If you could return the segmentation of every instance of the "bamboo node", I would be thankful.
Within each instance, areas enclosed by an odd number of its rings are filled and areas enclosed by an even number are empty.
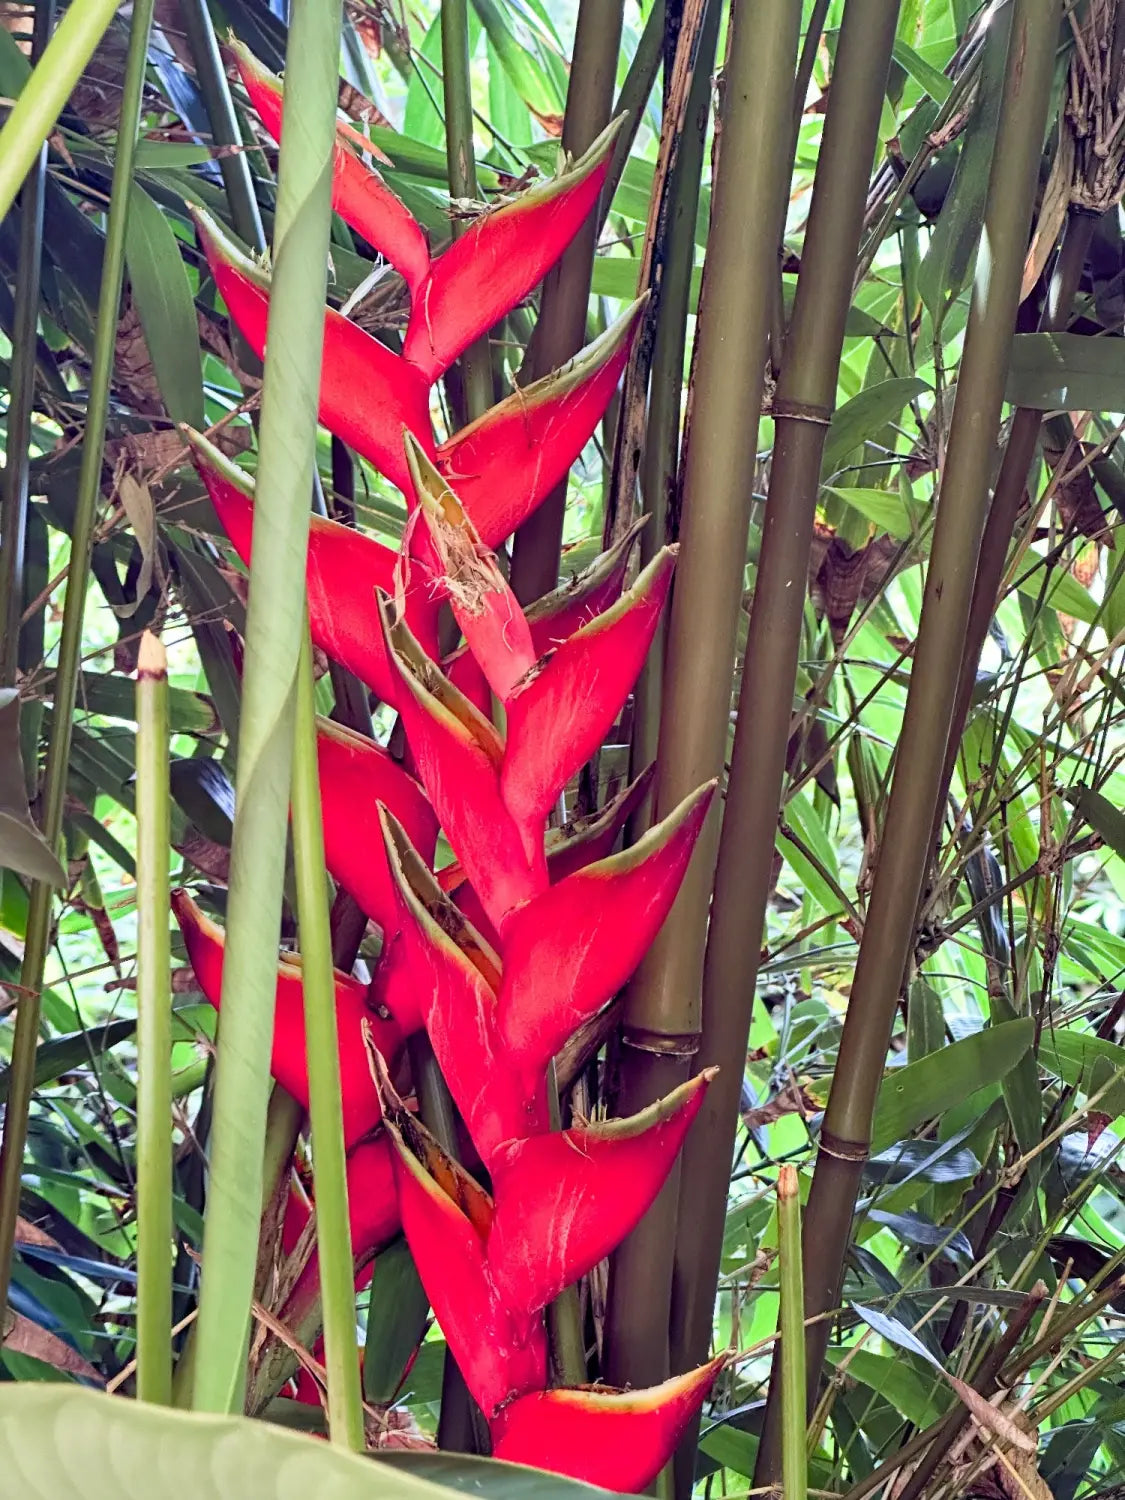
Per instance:
[[[854,1163],[865,1163],[869,1155],[869,1144],[865,1142],[850,1141],[835,1136],[829,1131],[822,1129],[819,1141],[819,1149],[826,1154],[839,1160]]]

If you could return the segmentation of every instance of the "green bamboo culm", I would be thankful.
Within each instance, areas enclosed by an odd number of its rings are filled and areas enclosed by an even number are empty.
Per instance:
[[[168,687],[165,649],[156,636],[146,630],[139,646],[136,689],[137,953],[137,1125],[136,1174],[137,1212],[137,1398],[165,1405],[171,1402],[173,1196],[172,1191],[171,972],[169,922],[169,887],[170,807]]]
[[[624,0],[580,0],[562,133],[562,148],[575,159],[582,155],[609,124],[621,41]],[[521,370],[521,385],[552,372],[574,356],[585,345],[594,253],[600,216],[592,213],[545,280],[527,375]],[[511,582],[516,596],[524,606],[557,586],[567,487],[565,480],[547,497],[519,529],[513,541]]]
[[[315,452],[327,270],[341,19],[338,0],[294,0],[288,36],[283,129],[273,247],[273,270],[261,412],[256,514],[249,597],[222,997],[223,1018],[218,1047],[208,1208],[206,1220],[193,1397],[196,1409],[225,1413],[241,1407],[263,1187],[262,1165],[268,1096],[276,969],[300,655],[305,632],[304,578]]]
[[[302,642],[297,688],[297,706],[292,785],[292,820],[304,1002],[317,1233],[317,1252],[323,1309],[329,1430],[332,1441],[358,1452],[364,1451],[364,1422],[357,1352],[354,1274],[352,1258],[330,924],[318,768],[316,719],[311,647],[307,632]]]
[[[731,1162],[782,789],[805,604],[808,566],[825,436],[833,408],[867,192],[897,22],[898,0],[848,0],[837,42],[829,107],[821,142],[796,294],[774,401],[775,442],[745,654],[737,719],[702,976],[702,1026],[697,1066],[721,1069],[684,1149],[679,1210],[672,1339],[674,1369],[686,1369],[706,1356],[710,1345]],[[789,168],[794,101],[777,102],[779,151]],[[797,39],[791,18],[786,17],[786,86],[792,90]],[[776,259],[763,275],[763,297],[769,302],[779,277]],[[681,1495],[690,1473],[688,1443],[681,1459]],[[706,891],[695,912],[700,925],[706,913]],[[751,67],[758,67],[758,41],[754,36]],[[699,925],[692,929],[701,948],[704,939]]]
[[[112,180],[86,414],[44,782],[42,831],[48,844],[55,849],[60,839],[70,757],[71,735],[94,526],[101,485],[106,426],[125,261],[127,217],[154,0],[135,0],[123,83],[116,152]],[[31,886],[20,983],[22,987],[12,1042],[9,1089],[0,1154],[0,1323],[6,1308],[39,1031],[41,990],[50,938],[52,890],[38,881]],[[6,199],[0,190],[0,216],[7,212],[19,184],[116,7],[75,2],[59,26],[0,135],[0,182],[6,182],[13,154],[23,152],[15,183]],[[55,98],[64,84],[53,114],[41,103],[42,95]],[[19,107],[30,94],[33,101],[17,122]],[[29,120],[42,122],[42,131],[33,138]]]
[[[681,549],[668,628],[661,706],[657,818],[722,769],[725,760],[732,666],[743,583],[756,429],[748,415],[760,409],[772,278],[776,272],[788,178],[789,114],[799,26],[798,9],[789,0],[735,1],[731,7],[712,192],[712,212],[696,336],[692,409],[682,477]],[[660,936],[626,993],[620,1114],[641,1108],[685,1079],[697,1044],[700,975],[718,823],[717,809],[707,824],[677,900]],[[607,1377],[614,1384],[644,1387],[669,1373],[669,1318],[678,1195],[675,1173],[646,1217],[613,1257],[606,1329]]]
[[[72,0],[40,60],[12,108],[0,134],[0,219],[6,216],[24,180],[54,126],[68,98],[119,7],[116,0]]]
[[[442,72],[447,163],[450,197],[455,200],[477,201],[479,194],[474,150],[469,41],[468,0],[441,0]],[[473,421],[493,405],[493,381],[488,337],[487,333],[464,352],[460,362],[464,391],[466,421]],[[453,234],[455,238],[467,230],[468,222],[454,217]]]
[[[829,1336],[830,1322],[817,1316],[835,1308],[861,1174],[869,1150],[872,1119],[898,999],[911,948],[917,904],[926,864],[983,526],[1049,102],[1060,15],[1058,0],[1014,0],[1011,35],[979,256],[946,455],[909,690],[876,872],[805,1217],[806,1318],[819,1318],[809,1326],[807,1382],[812,1397]],[[770,1480],[776,1472],[776,1396],[771,1391],[756,1483]]]
[[[779,1168],[777,1184],[778,1247],[780,1300],[779,1327],[780,1339],[782,1431],[782,1492],[785,1500],[806,1500],[808,1479],[804,1309],[801,1216],[797,1171],[791,1164]]]

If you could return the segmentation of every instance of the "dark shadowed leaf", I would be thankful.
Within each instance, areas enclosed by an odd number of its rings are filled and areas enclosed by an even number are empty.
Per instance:
[[[66,885],[66,873],[31,818],[26,795],[25,773],[21,754],[19,721],[20,707],[18,691],[4,688],[0,693],[0,866],[35,880],[41,880],[58,887]]]
[[[172,419],[202,429],[205,425],[202,379],[202,364],[195,307],[178,241],[164,212],[142,187],[133,183],[127,223],[127,260],[131,288],[164,403]]]
[[[1043,410],[1091,410],[1125,413],[1125,337],[1093,337],[1079,334],[1059,333],[1055,334],[1022,334],[1014,336],[1005,397],[1011,404]]]

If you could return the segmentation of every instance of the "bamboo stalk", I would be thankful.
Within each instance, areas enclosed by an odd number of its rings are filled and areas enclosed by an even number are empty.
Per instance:
[[[75,0],[66,11],[42,57],[15,102],[0,133],[0,220],[6,215],[80,77],[117,10],[117,0]]]
[[[230,1411],[240,1406],[262,1197],[262,1156],[269,1086],[277,944],[285,854],[298,666],[304,633],[304,572],[315,453],[339,57],[340,10],[331,0],[296,0],[289,29],[279,188],[274,230],[273,279],[262,402],[258,497],[253,545],[223,987],[223,1017],[217,1062],[213,1140],[193,1402],[201,1410]]]
[[[479,197],[474,148],[467,0],[441,0],[442,77],[445,115],[445,135],[450,199],[475,202]],[[460,360],[467,422],[482,415],[493,404],[493,385],[489,339],[487,333],[465,351]],[[468,222],[455,216],[452,221],[453,237],[457,238],[468,229]]]
[[[825,1117],[805,1221],[806,1316],[815,1318],[835,1307],[860,1176],[869,1148],[872,1119],[902,978],[909,953],[949,731],[978,548],[988,502],[988,485],[1019,296],[1060,20],[1057,0],[1015,0],[1003,95],[981,245],[989,274],[977,276],[965,339],[910,684],[874,884]],[[771,1392],[759,1456],[759,1476],[769,1479],[777,1469],[777,1401]],[[814,1395],[831,1325],[827,1319],[811,1324],[808,1342],[808,1381]]]
[[[125,239],[153,0],[136,0],[132,18],[110,199],[76,503],[43,794],[43,837],[55,849],[61,834],[70,756],[71,734],[94,525],[99,494],[125,257]],[[9,1089],[0,1154],[0,1319],[6,1307],[39,1029],[40,999],[51,924],[51,887],[38,881],[31,886],[21,976],[21,993],[12,1042]],[[77,1],[64,17],[23,93],[52,94],[65,81],[65,90],[15,180],[20,180],[102,32],[95,28],[93,9]],[[24,115],[20,139],[31,132],[26,120],[43,118],[41,102]],[[0,136],[0,152],[6,152],[15,109]],[[10,167],[10,157],[0,155],[0,181]],[[115,7],[103,5],[103,31]],[[18,153],[13,137],[12,157]]]
[[[580,0],[569,80],[562,138],[563,149],[575,158],[583,154],[609,122],[622,29],[624,0]],[[598,214],[592,214],[544,281],[534,341],[534,369],[528,373],[528,382],[552,371],[574,356],[585,343],[591,277],[598,230]],[[521,604],[529,603],[557,586],[567,486],[565,480],[545,499],[517,532],[513,544],[511,584]]]
[[[723,99],[717,126],[711,224],[697,327],[692,402],[683,476],[681,550],[669,624],[659,743],[658,817],[723,768],[748,522],[748,477],[754,460],[756,425],[747,415],[760,409],[768,324],[769,288],[776,267],[789,169],[786,154],[799,17],[788,0],[751,5],[735,0],[730,13]],[[700,974],[718,823],[713,812],[669,919],[626,994],[621,1107],[641,1107],[685,1078],[697,1043]],[[678,1186],[673,1181],[611,1262],[611,1292],[606,1334],[610,1380],[641,1386],[660,1379],[668,1364],[668,1321]]]
[[[137,1236],[137,1398],[166,1405],[171,1402],[172,1311],[173,1167],[171,1059],[171,975],[169,915],[170,784],[167,668],[164,647],[148,630],[142,636],[138,654],[137,683],[136,819],[137,823],[137,1135],[136,1160]]]
[[[792,1165],[784,1165],[779,1169],[777,1185],[779,1284],[780,1289],[779,1344],[781,1369],[782,1475],[784,1500],[806,1500],[808,1478],[804,1308],[801,1219],[797,1172]]]
[[[898,12],[897,0],[850,0],[839,35],[828,112],[820,148],[799,279],[775,400],[775,442],[750,622],[703,976],[702,1031],[698,1065],[721,1068],[685,1148],[672,1334],[676,1369],[686,1368],[706,1356],[710,1342],[731,1162],[783,781],[806,592],[805,587],[825,435],[836,397],[838,371],[870,172]],[[777,103],[779,152],[792,149],[792,96]],[[764,315],[777,278],[776,256],[761,272]],[[785,83],[790,88],[797,40],[790,25]],[[696,919],[701,925],[706,909],[704,892]],[[683,1466],[692,1446],[685,1443]]]
[[[47,158],[47,145],[44,139],[20,191],[20,240],[14,295],[11,368],[0,533],[4,545],[0,551],[0,687],[14,684],[19,654],[20,616],[23,606],[31,423],[35,391],[35,374]],[[55,0],[39,0],[34,15],[31,60],[37,64],[46,48],[55,21]]]
[[[317,1252],[323,1312],[329,1431],[333,1442],[362,1453],[365,1446],[363,1409],[357,1354],[355,1301],[332,954],[317,755],[316,722],[311,646],[306,632],[298,672],[292,796],[292,819],[303,985],[317,1233]]]
[[[688,314],[704,148],[711,105],[711,84],[722,8],[720,0],[710,0],[697,15],[698,39],[694,57],[681,54],[674,82],[684,90],[683,109],[667,92],[657,182],[667,155],[667,183],[656,210],[647,283],[650,295],[644,324],[629,365],[616,435],[614,477],[603,525],[603,539],[610,546],[633,515],[632,499],[637,473],[633,447],[641,454],[639,476],[643,512],[650,518],[640,537],[640,566],[645,568],[676,529],[676,480],[679,466],[681,404]],[[666,624],[661,621],[635,688],[630,773],[635,777],[657,757]],[[649,825],[645,805],[630,822],[627,838],[633,842]],[[625,437],[631,428],[636,444]]]

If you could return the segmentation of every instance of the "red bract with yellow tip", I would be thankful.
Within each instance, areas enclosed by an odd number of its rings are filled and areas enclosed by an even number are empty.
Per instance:
[[[327,868],[380,929],[382,946],[370,985],[337,976],[352,1239],[357,1270],[401,1223],[426,1293],[470,1391],[488,1419],[495,1454],[618,1490],[641,1490],[660,1470],[712,1387],[721,1359],[646,1392],[551,1388],[545,1307],[613,1250],[658,1195],[708,1090],[709,1070],[635,1118],[551,1127],[551,1065],[577,1036],[589,1036],[650,947],[677,895],[716,788],[704,785],[627,849],[613,852],[622,829],[644,801],[655,773],[649,769],[592,815],[569,824],[564,803],[574,776],[608,739],[640,672],[671,587],[676,548],[663,548],[627,587],[635,526],[573,581],[523,609],[509,586],[498,548],[565,476],[600,421],[627,360],[640,315],[638,303],[567,366],[508,397],[458,433],[435,435],[430,388],[457,356],[533,290],[594,208],[606,176],[613,129],[555,177],[484,213],[438,255],[387,180],[364,161],[370,142],[341,124],[335,154],[333,205],[349,225],[402,272],[411,300],[401,355],[328,309],[319,413],[325,424],[404,491],[408,520],[399,552],[336,523],[312,520],[306,571],[312,639],[397,711],[403,762],[350,730],[321,726],[319,756]],[[406,1087],[401,1038],[424,1028],[492,1191],[488,1192],[438,1145],[391,1085]],[[200,239],[231,316],[260,353],[267,331],[269,277],[200,214]],[[205,439],[193,438],[196,462],[235,550],[252,565],[252,487]],[[273,1071],[301,1099],[306,1085],[299,965],[280,960]],[[181,896],[176,907],[202,987],[218,1003],[222,934]],[[282,85],[239,47],[238,71],[274,138],[284,129]],[[438,617],[446,605],[463,641],[439,659]],[[317,1294],[314,1258],[293,1293],[303,1306]],[[454,862],[435,872],[437,850],[449,846]],[[547,829],[562,802],[562,828]]]

